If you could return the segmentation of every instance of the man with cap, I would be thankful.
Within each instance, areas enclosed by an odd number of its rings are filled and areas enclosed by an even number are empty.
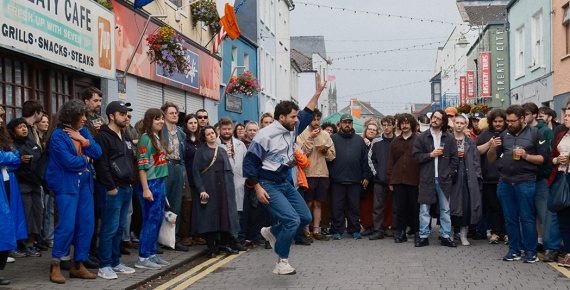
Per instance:
[[[106,111],[109,121],[108,125],[101,125],[99,132],[95,137],[96,142],[101,145],[102,153],[101,157],[94,162],[95,169],[98,173],[97,188],[101,212],[101,219],[99,249],[99,256],[100,260],[98,276],[105,279],[114,279],[118,278],[116,273],[130,274],[135,272],[135,270],[122,264],[119,259],[121,239],[132,195],[132,187],[135,177],[135,172],[133,166],[135,148],[129,135],[123,132],[128,123],[127,112],[131,111],[130,104],[119,101],[114,101],[108,104]]]
[[[345,230],[345,224],[347,224],[347,232],[355,239],[361,239],[359,218],[360,216],[360,196],[362,187],[366,188],[372,176],[371,170],[368,164],[367,148],[361,136],[356,134],[353,128],[353,117],[349,114],[344,113],[340,119],[340,130],[331,136],[336,152],[336,158],[329,163],[329,174],[331,181],[331,232],[334,240],[340,240]],[[344,206],[348,205],[348,217],[345,218]]]
[[[471,127],[472,127],[469,131],[469,135],[472,139],[476,141],[477,138],[481,131],[479,127],[479,121],[485,117],[483,113],[479,112],[477,112],[473,114],[469,119],[471,122]]]
[[[448,118],[448,131],[449,133],[453,133],[454,129],[455,116],[459,113],[455,107],[449,107],[445,109],[445,112]]]

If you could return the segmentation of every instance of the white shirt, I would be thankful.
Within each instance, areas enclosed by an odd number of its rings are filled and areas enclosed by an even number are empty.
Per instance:
[[[430,132],[433,138],[433,144],[435,149],[441,148],[440,147],[440,145],[442,133],[440,130],[439,135],[439,137],[430,127]],[[438,157],[436,157],[435,160],[435,176],[437,179],[438,175]]]

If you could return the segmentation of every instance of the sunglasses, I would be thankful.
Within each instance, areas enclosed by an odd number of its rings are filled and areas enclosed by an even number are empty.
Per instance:
[[[208,119],[208,116],[197,116],[197,119]]]

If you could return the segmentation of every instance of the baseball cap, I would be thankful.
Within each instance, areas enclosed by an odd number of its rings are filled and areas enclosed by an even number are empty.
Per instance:
[[[112,114],[116,112],[124,113],[130,111],[132,111],[132,108],[130,108],[131,104],[129,102],[117,101],[112,101],[112,102],[108,104],[106,110],[106,114],[108,115]]]
[[[481,112],[475,112],[471,117],[471,119],[475,119],[480,120],[484,118],[485,117],[483,113]]]
[[[341,114],[340,120],[341,122],[345,120],[351,120],[352,122],[353,118],[350,114],[346,113],[345,112],[342,116]]]
[[[456,108],[454,107],[449,107],[445,109],[445,113],[448,115],[452,115],[455,116],[458,112]]]

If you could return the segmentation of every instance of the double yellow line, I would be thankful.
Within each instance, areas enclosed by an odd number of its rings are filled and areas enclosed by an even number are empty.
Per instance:
[[[224,256],[220,255],[215,258],[210,259],[198,265],[187,271],[175,278],[161,285],[154,289],[161,290],[165,290],[181,282],[183,282],[172,289],[185,289],[200,279],[211,273],[227,263],[241,255],[241,254],[245,252],[240,252],[239,254],[235,255]],[[201,272],[196,275],[191,276],[198,272]],[[206,269],[202,271],[205,267]]]
[[[558,263],[556,262],[547,262],[547,264],[559,271],[561,273],[568,278],[570,278],[570,272],[569,268],[563,267],[558,266]],[[545,257],[544,256],[543,254],[538,254],[538,257],[542,259],[541,260]]]

